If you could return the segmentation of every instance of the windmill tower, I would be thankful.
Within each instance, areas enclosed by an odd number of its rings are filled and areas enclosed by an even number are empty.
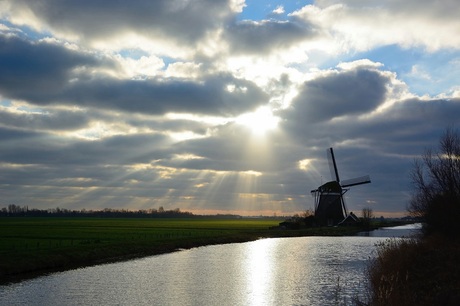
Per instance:
[[[336,225],[345,219],[348,215],[343,196],[348,191],[350,187],[358,185],[370,183],[370,178],[368,175],[348,180],[340,181],[334,154],[333,149],[329,148],[327,151],[327,155],[332,178],[332,181],[327,182],[311,192],[315,199],[315,217],[319,225],[326,225],[331,226]]]

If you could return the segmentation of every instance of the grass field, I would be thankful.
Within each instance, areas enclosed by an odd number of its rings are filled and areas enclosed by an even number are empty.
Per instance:
[[[0,280],[5,280],[13,275],[67,268],[115,260],[125,257],[127,258],[169,252],[179,248],[187,248],[208,244],[254,240],[259,236],[266,236],[269,227],[278,225],[279,220],[269,219],[140,219],[133,218],[121,219],[71,218],[9,218],[0,218]]]

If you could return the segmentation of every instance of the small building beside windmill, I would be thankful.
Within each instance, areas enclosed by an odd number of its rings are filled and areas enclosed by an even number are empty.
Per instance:
[[[362,222],[361,221],[353,212],[350,212],[346,218],[337,224],[340,226],[353,226],[358,224]]]

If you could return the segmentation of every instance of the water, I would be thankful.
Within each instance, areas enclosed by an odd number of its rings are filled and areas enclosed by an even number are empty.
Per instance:
[[[0,287],[0,305],[339,305],[351,305],[354,297],[365,298],[365,270],[368,260],[374,256],[376,243],[388,238],[365,236],[354,237],[309,237],[264,239],[252,242],[201,247],[183,251],[124,262],[88,267],[54,274]],[[396,229],[384,231],[402,231],[407,236],[412,228]],[[380,231],[373,234],[383,235]]]
[[[368,232],[363,232],[358,234],[358,236],[379,237],[408,237],[415,236],[420,233],[421,228],[421,224],[409,224],[403,226],[389,227],[383,228]]]

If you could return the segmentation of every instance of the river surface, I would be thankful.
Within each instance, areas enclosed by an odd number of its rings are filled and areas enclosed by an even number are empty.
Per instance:
[[[17,283],[0,286],[0,305],[220,305],[352,305],[353,298],[366,299],[365,270],[370,259],[375,256],[376,244],[391,237],[407,236],[413,233],[416,225],[375,230],[369,234],[350,237],[310,237],[261,239],[253,242],[208,246],[129,261],[82,268],[53,274]]]

